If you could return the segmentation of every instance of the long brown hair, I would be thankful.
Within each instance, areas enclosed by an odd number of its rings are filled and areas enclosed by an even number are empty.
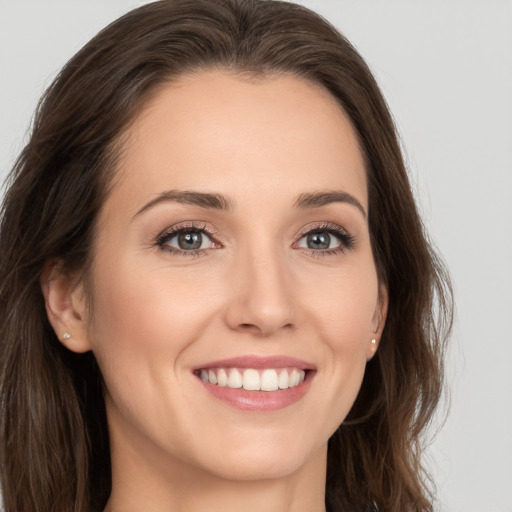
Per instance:
[[[122,149],[121,136],[155,88],[192,70],[218,68],[252,74],[288,73],[320,84],[338,100],[355,126],[366,161],[370,236],[380,280],[387,285],[389,296],[388,318],[377,354],[368,364],[361,391],[348,417],[329,441],[326,504],[330,510],[399,512],[432,510],[432,497],[421,462],[422,434],[430,421],[441,394],[443,348],[451,323],[451,291],[446,273],[426,239],[409,184],[391,116],[368,67],[349,42],[321,17],[302,7],[286,2],[259,0],[164,0],[136,8],[103,30],[70,60],[44,95],[38,107],[30,140],[12,169],[3,205],[0,238],[1,377],[0,384],[0,468],[5,512],[81,512],[104,509],[111,487],[109,443],[100,372],[92,354],[77,355],[62,347],[47,321],[40,284],[44,266],[58,260],[64,269],[87,269],[94,246],[95,222],[116,170],[116,157]]]

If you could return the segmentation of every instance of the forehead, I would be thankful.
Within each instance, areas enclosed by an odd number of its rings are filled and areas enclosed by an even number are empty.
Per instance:
[[[366,208],[367,199],[364,163],[355,131],[348,117],[333,96],[319,85],[293,76],[246,77],[223,71],[207,71],[188,75],[158,88],[125,134],[119,168],[120,179],[116,188],[120,188],[125,202],[131,199],[134,203],[144,194],[146,199],[167,189],[195,190],[221,192],[236,199],[244,192],[259,193],[262,199],[269,193],[283,192],[296,195],[314,190],[340,189],[353,193]],[[286,190],[275,190],[283,187],[286,182]]]

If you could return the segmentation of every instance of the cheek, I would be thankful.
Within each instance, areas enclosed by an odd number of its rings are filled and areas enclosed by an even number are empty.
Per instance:
[[[190,347],[200,338],[204,328],[204,323],[210,316],[211,300],[198,300],[197,280],[177,279],[176,272],[172,277],[167,269],[145,267],[143,272],[137,269],[137,265],[119,261],[116,267],[98,265],[93,288],[93,318],[89,331],[92,348],[99,365],[110,400],[110,410],[124,418],[144,431],[167,424],[169,431],[178,431],[179,409],[191,400],[180,391],[186,388],[182,384],[187,375],[182,370]],[[155,426],[147,425],[144,418],[152,418]],[[173,390],[172,394],[166,393],[169,388]]]
[[[94,310],[93,327],[94,337],[101,341],[116,340],[120,346],[134,345],[142,351],[160,345],[164,348],[180,347],[180,339],[185,341],[200,329],[201,313],[210,302],[208,298],[199,300],[200,291],[195,285],[200,284],[181,280],[160,269],[146,269],[142,273],[137,265],[119,265],[115,270],[96,274],[97,292],[94,296]]]
[[[373,266],[363,266],[360,272],[356,272],[354,268],[347,268],[325,281],[322,290],[318,288],[311,289],[308,299],[311,320],[320,339],[329,356],[323,359],[325,365],[322,369],[329,385],[324,386],[332,404],[332,428],[336,429],[349,411],[359,391],[364,374],[372,335],[372,323],[377,305],[378,291],[378,282]]]
[[[321,286],[311,287],[307,296],[310,310],[316,319],[317,328],[326,342],[331,346],[333,351],[343,351],[351,352],[366,347],[370,339],[373,319],[376,311],[378,295],[378,284],[374,266],[366,265],[359,269],[348,266],[324,279]]]
[[[212,304],[210,300],[198,300],[198,289],[189,281],[181,281],[159,269],[147,269],[143,273],[134,265],[120,263],[114,268],[98,265],[93,294],[93,318],[89,332],[93,349],[109,391],[114,394],[118,391],[130,397],[131,391],[136,395],[157,385],[165,385],[161,381],[164,367],[166,377],[179,379],[180,375],[174,371],[186,349],[200,337]],[[101,272],[101,268],[109,270]]]

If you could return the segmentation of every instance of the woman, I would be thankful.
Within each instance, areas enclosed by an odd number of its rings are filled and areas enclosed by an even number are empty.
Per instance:
[[[433,413],[441,392],[443,343],[450,325],[450,291],[446,275],[424,237],[390,116],[369,69],[348,42],[319,16],[294,4],[253,0],[163,0],[132,11],[102,31],[67,64],[41,101],[30,141],[15,165],[4,202],[0,243],[2,331],[2,483],[5,511],[184,510],[396,511],[432,509],[432,498],[421,462],[421,435]]]

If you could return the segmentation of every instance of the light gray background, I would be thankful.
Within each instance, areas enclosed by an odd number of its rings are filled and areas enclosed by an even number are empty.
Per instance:
[[[449,512],[512,512],[512,459],[512,27],[512,0],[303,0],[340,28],[368,60],[387,98],[401,134],[414,186],[426,224],[452,272],[457,302],[457,319],[448,362],[448,378],[451,390],[451,404],[448,419],[431,447],[430,461],[437,483],[441,510]],[[131,8],[146,2],[125,0],[0,0],[0,171],[2,179],[22,147],[37,99],[63,64],[104,25]]]

